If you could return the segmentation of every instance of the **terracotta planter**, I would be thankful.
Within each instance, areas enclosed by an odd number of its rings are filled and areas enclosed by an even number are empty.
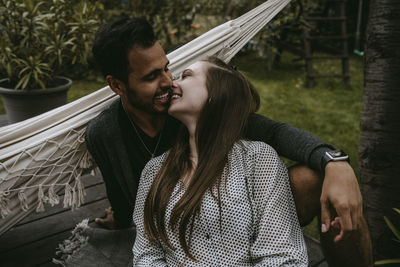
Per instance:
[[[35,116],[60,106],[65,104],[67,99],[67,92],[73,81],[66,77],[56,76],[56,82],[57,86],[51,88],[30,90],[17,90],[3,87],[7,84],[8,79],[0,79],[0,92],[6,110],[9,123],[15,123]]]

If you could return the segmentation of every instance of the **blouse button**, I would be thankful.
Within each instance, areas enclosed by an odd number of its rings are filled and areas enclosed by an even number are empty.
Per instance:
[[[206,239],[209,239],[210,237],[208,233],[206,233]]]

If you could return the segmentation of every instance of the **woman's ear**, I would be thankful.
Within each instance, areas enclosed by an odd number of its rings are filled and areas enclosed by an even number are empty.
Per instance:
[[[114,76],[108,75],[106,76],[106,80],[111,89],[117,94],[121,96],[122,95],[124,94],[125,90],[125,86],[123,82],[122,83],[119,79],[112,77]]]

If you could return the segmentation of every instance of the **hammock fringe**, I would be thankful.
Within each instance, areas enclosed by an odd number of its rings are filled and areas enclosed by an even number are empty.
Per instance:
[[[38,200],[39,202],[37,208],[36,207],[36,212],[45,212],[44,203],[48,201],[48,197],[45,196],[43,190],[43,186],[41,185],[39,185],[38,190]]]
[[[95,164],[93,159],[88,151],[86,151],[79,163],[79,168],[84,169],[92,169]]]
[[[78,200],[77,207],[80,207],[84,202],[84,197],[86,196],[86,192],[82,183],[81,176],[80,174],[76,179],[76,184],[78,197],[77,200]]]
[[[52,207],[55,205],[59,204],[59,197],[55,192],[55,186],[53,185],[52,184],[49,188],[48,192],[48,196],[49,202]]]
[[[70,185],[68,184],[65,185],[64,197],[63,206],[64,208],[71,207],[72,205],[72,189]]]
[[[25,193],[24,190],[20,190],[22,191],[18,192],[18,198],[20,202],[21,209],[25,212],[27,212],[29,209],[29,207],[27,203],[27,198]]]
[[[5,194],[1,194],[0,192],[0,214],[2,218],[3,219],[7,217],[11,212],[11,210],[9,208],[9,200]]]

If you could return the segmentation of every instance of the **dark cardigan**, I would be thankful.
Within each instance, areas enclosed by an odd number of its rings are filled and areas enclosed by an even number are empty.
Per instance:
[[[109,200],[113,209],[116,223],[119,228],[127,227],[131,224],[134,205],[141,172],[150,157],[143,148],[126,115],[123,111],[120,100],[117,100],[89,123],[85,134],[87,147],[101,171],[106,187]],[[295,161],[301,162],[318,171],[324,167],[321,163],[324,153],[334,148],[330,145],[326,144],[311,134],[283,123],[277,122],[257,114],[252,114],[249,119],[246,137],[251,140],[264,142],[270,145],[281,155]],[[160,155],[170,147],[171,141],[178,131],[179,122],[168,117],[160,144],[156,155]],[[142,140],[151,140],[145,134],[141,131]]]

